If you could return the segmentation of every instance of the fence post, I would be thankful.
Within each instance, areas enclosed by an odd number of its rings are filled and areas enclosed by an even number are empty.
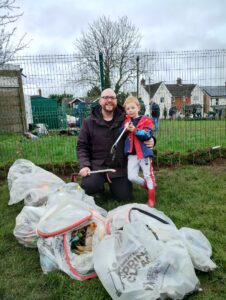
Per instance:
[[[104,82],[104,78],[103,63],[103,53],[101,52],[99,52],[99,58],[100,74],[100,79],[101,87],[101,91],[103,91],[105,83]]]
[[[139,98],[139,56],[137,56],[136,60],[137,74],[137,98]]]

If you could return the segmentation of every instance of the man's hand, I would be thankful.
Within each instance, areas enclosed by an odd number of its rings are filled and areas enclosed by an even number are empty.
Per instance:
[[[154,139],[152,138],[146,141],[144,141],[144,144],[149,148],[153,148],[155,144]]]
[[[79,175],[83,177],[85,177],[89,175],[90,175],[90,171],[91,171],[89,167],[85,167],[83,168],[79,171]]]

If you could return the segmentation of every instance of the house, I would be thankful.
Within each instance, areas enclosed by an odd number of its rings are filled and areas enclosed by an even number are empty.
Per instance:
[[[221,110],[225,112],[226,110],[226,83],[225,81],[225,86],[203,86],[202,88],[204,92],[204,105],[206,112],[208,112],[212,110],[216,112],[218,112]]]
[[[74,110],[78,109],[80,105],[81,105],[85,104],[85,100],[81,98],[76,98],[72,99],[69,103],[69,104],[72,108]]]
[[[153,84],[146,85],[144,79],[142,79],[141,82],[140,95],[144,103],[145,107],[145,113],[146,115],[150,115],[150,103],[152,102],[156,102],[160,107],[160,119],[161,117],[162,119],[163,115],[164,106],[166,107],[168,112],[171,105],[171,99],[172,97],[164,82],[160,82]]]
[[[193,106],[201,107],[201,114],[203,114],[203,101],[204,93],[202,89],[196,84],[183,84],[181,78],[178,78],[176,84],[166,84],[162,82],[146,85],[144,80],[141,81],[141,97],[145,104],[146,110],[146,114],[150,114],[150,103],[155,102],[160,106],[160,118],[163,118],[164,113],[164,108],[166,108],[168,113],[171,107],[175,107],[178,113],[185,113],[185,109],[190,109],[190,106],[195,107]]]
[[[77,122],[77,126],[80,127],[82,126],[83,119],[89,115],[92,103],[89,103],[89,101],[82,98],[75,98],[68,104],[70,104],[72,108],[73,114],[76,118]]]

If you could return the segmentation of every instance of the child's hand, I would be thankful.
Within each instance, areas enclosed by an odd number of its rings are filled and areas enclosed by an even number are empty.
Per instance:
[[[128,131],[133,132],[135,129],[135,127],[132,122],[130,122],[127,128]]]
[[[144,143],[148,148],[152,149],[154,147],[155,143],[153,138],[150,139],[146,141],[144,141]]]

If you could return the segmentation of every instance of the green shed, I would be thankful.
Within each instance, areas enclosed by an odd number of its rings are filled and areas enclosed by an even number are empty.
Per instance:
[[[39,123],[43,123],[47,125],[49,130],[50,129],[54,129],[65,128],[67,127],[66,112],[65,104],[61,104],[57,99],[52,99],[43,97],[38,95],[39,96],[31,96],[31,102],[33,118],[33,122],[36,124]]]

